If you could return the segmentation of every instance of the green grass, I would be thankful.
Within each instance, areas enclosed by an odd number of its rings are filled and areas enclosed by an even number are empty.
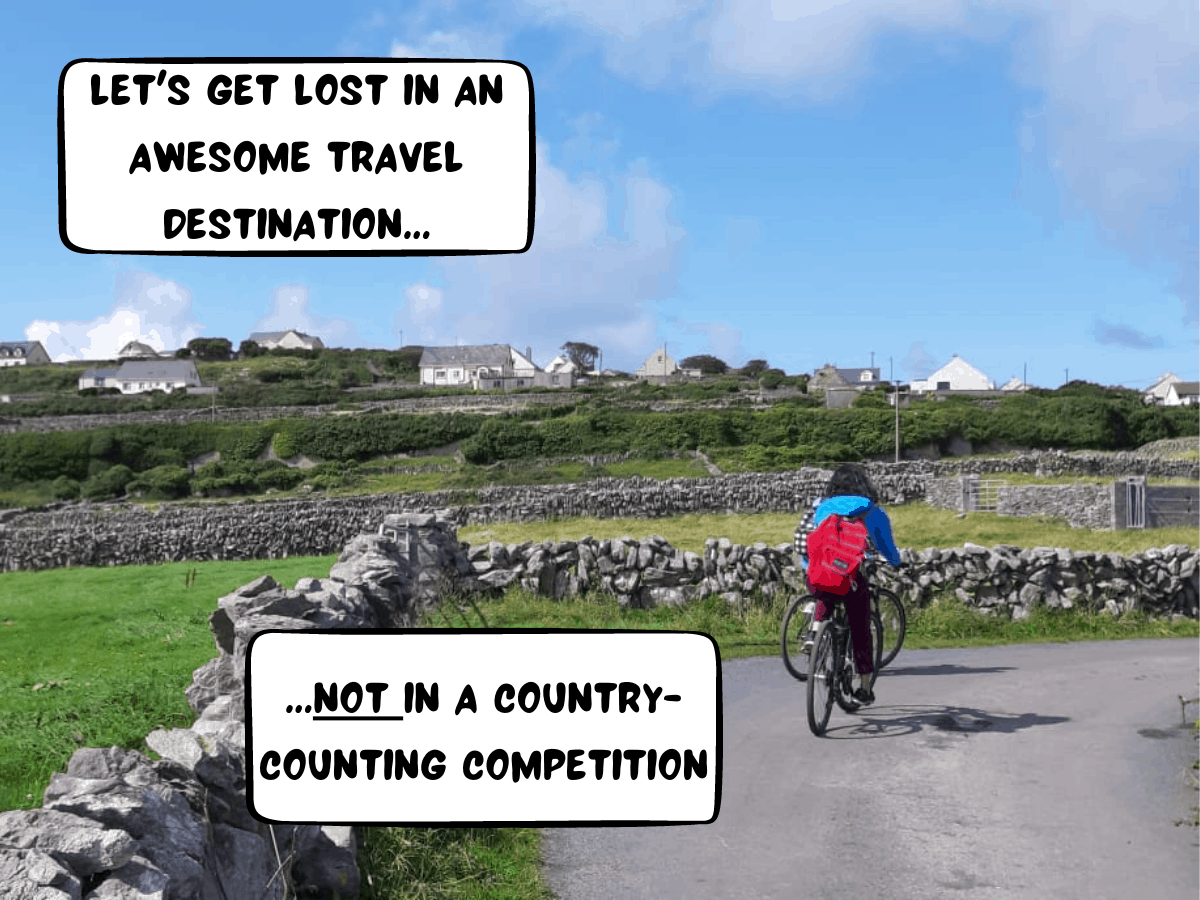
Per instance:
[[[53,772],[62,770],[77,747],[118,745],[147,752],[144,736],[157,727],[187,727],[195,719],[183,696],[194,671],[217,653],[207,623],[217,598],[267,572],[288,587],[300,576],[325,576],[335,556],[268,561],[181,563],[152,566],[0,573],[0,809],[36,808]],[[360,855],[364,899],[443,898],[549,900],[540,872],[540,833],[535,829],[437,829],[369,828]],[[452,603],[428,621],[430,625],[522,627],[680,629],[707,632],[718,641],[723,659],[777,654],[778,628],[785,598],[750,598],[739,607],[715,597],[677,609],[625,610],[610,596],[592,592],[571,602],[551,601],[514,589],[498,599],[459,612]],[[1156,622],[1137,612],[1116,618],[1089,615],[1081,610],[1035,609],[1028,620],[1012,623],[982,615],[945,596],[921,609],[911,609],[906,649],[1085,640],[1200,636],[1196,621]],[[1196,531],[1173,529],[1148,532],[1090,532],[1043,521],[1003,519],[984,513],[957,520],[953,513],[916,505],[891,510],[903,546],[956,546],[966,540],[1132,552],[1174,542],[1195,545]],[[503,533],[503,541],[662,534],[677,546],[700,551],[707,536],[726,536],[740,544],[789,542],[796,516],[693,516],[651,521],[570,521],[461,530],[463,540],[480,540]],[[193,587],[185,586],[190,570],[197,572]]]

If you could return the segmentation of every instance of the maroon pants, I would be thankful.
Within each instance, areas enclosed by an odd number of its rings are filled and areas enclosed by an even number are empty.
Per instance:
[[[808,591],[818,598],[814,618],[815,622],[821,622],[832,612],[833,604],[844,601],[851,633],[851,641],[855,660],[856,670],[859,674],[870,674],[873,670],[873,656],[871,652],[870,631],[870,593],[866,580],[861,574],[856,577],[851,589],[846,595],[838,595],[814,588],[806,573],[805,578]]]

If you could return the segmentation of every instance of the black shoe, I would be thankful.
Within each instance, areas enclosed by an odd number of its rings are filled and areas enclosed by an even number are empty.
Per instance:
[[[853,696],[858,702],[864,706],[870,705],[875,702],[875,697],[873,691],[869,689],[860,687],[854,691]]]

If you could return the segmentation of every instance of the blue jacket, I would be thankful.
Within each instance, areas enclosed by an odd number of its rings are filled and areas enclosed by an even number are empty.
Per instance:
[[[855,495],[843,495],[829,498],[817,504],[811,525],[814,529],[831,514],[839,514],[845,516],[856,516],[867,510],[863,520],[874,546],[887,560],[892,566],[899,566],[901,562],[900,554],[894,543],[890,521],[885,511],[866,497]],[[804,571],[808,566],[808,558],[802,555],[801,562]]]

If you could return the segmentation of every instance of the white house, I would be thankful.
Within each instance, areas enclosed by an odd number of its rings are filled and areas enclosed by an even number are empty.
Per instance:
[[[19,341],[15,342],[0,342],[0,367],[49,364],[51,361],[40,341]]]
[[[324,346],[320,338],[302,333],[293,328],[284,331],[251,333],[247,339],[265,349],[302,349],[306,350],[323,349]]]
[[[1164,406],[1181,406],[1196,405],[1200,400],[1200,382],[1188,382],[1176,381],[1169,385],[1166,396],[1163,401]]]
[[[88,369],[78,378],[78,389],[82,390],[90,388],[108,388],[117,387],[118,369]]]
[[[528,379],[528,384],[512,384],[517,387],[533,386],[534,377],[539,371],[530,358],[530,349],[523,354],[506,344],[444,347],[425,347],[419,363],[420,384],[432,386],[466,386],[491,388],[489,381],[512,379],[522,382]]]
[[[650,356],[634,374],[636,378],[659,377],[675,374],[678,370],[676,362],[666,353],[665,349],[660,349]]]
[[[129,342],[120,349],[117,355],[118,359],[138,359],[142,358],[153,359],[159,358],[160,354],[152,347],[144,343],[135,340]]]
[[[955,354],[949,362],[924,379],[913,380],[911,390],[916,394],[941,390],[960,391],[995,390],[995,385],[987,375]]]
[[[1025,391],[1029,390],[1029,385],[1023,382],[1014,375],[1008,382],[1001,386],[1000,390],[1005,391]]]
[[[168,393],[178,390],[202,386],[194,361],[188,360],[131,360],[122,364],[115,374],[115,386],[119,387],[123,394],[133,394],[156,390],[162,390]],[[106,386],[113,386],[105,375]]]
[[[544,367],[544,372],[551,374],[570,374],[574,376],[585,374],[575,362],[559,354]]]
[[[1157,382],[1144,393],[1143,398],[1147,404],[1164,404],[1171,385],[1181,381],[1174,373],[1168,372],[1160,376]]]

